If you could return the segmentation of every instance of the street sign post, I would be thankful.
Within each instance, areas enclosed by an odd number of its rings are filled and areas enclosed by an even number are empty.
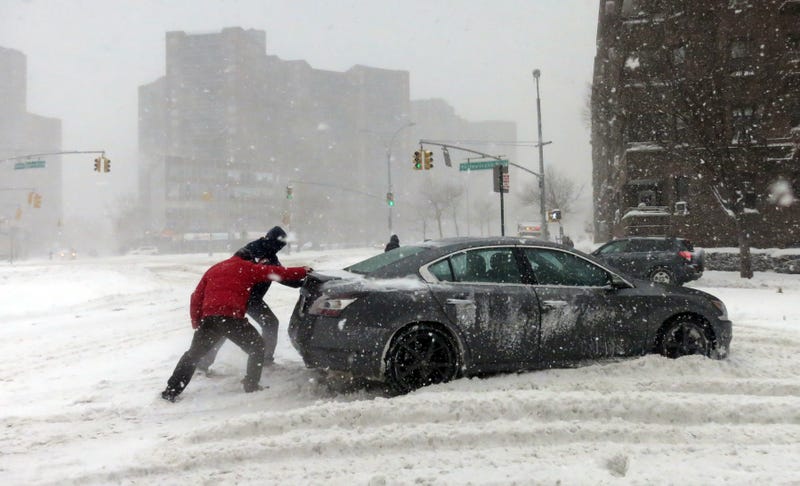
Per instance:
[[[29,161],[18,162],[14,164],[14,170],[20,170],[38,168],[45,168],[46,164],[45,160],[33,160]]]
[[[502,166],[506,167],[510,164],[508,160],[492,160],[490,161],[483,161],[460,163],[459,168],[460,171],[483,170],[487,170],[492,169],[496,166]]]

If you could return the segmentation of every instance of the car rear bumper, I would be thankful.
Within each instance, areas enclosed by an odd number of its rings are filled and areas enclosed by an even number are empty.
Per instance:
[[[310,368],[332,370],[349,373],[354,376],[378,380],[383,379],[383,353],[392,334],[386,329],[373,327],[348,325],[347,320],[343,318],[312,316],[307,315],[301,318],[295,314],[290,321],[289,332],[291,342],[303,359],[306,366]]]
[[[676,279],[679,284],[685,283],[691,281],[696,280],[702,277],[703,271],[692,265],[683,265],[680,269],[680,271],[676,273]]]

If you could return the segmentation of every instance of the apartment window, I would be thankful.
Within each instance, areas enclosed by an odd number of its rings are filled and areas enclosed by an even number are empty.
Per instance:
[[[675,176],[675,190],[676,200],[681,201],[686,201],[689,197],[689,177],[683,176]]]
[[[789,118],[791,127],[800,127],[800,101],[796,101],[790,106],[789,111]]]
[[[791,33],[787,35],[786,42],[787,51],[791,52],[800,53],[800,33]]]
[[[731,46],[730,53],[731,59],[742,59],[750,57],[752,54],[752,41],[749,39],[737,39],[731,42]]]
[[[753,106],[743,106],[732,109],[732,129],[733,134],[732,139],[732,144],[745,144],[754,142],[756,133],[758,126],[758,122],[756,114],[756,108]]]
[[[741,189],[738,195],[741,199],[741,203],[744,209],[756,209],[757,201],[757,195],[754,183],[750,180],[744,180],[741,185]]]
[[[633,17],[641,15],[645,12],[642,11],[642,4],[641,0],[623,0],[622,7],[622,17]]]
[[[672,48],[672,62],[674,66],[679,66],[685,64],[686,60],[686,47],[682,45]]]

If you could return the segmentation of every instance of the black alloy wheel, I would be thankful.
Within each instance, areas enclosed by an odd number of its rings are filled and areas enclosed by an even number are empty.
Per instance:
[[[690,355],[697,355],[710,356],[711,344],[704,326],[702,323],[695,319],[689,318],[682,318],[670,325],[665,332],[662,338],[660,349],[660,354],[673,359]]]
[[[444,331],[428,325],[415,325],[402,331],[394,338],[386,359],[386,379],[393,392],[403,394],[428,385],[442,383],[452,380],[457,376],[459,365],[459,358],[451,339]]]
[[[650,280],[655,283],[668,285],[674,283],[675,279],[673,273],[668,269],[663,267],[659,267],[650,272]]]

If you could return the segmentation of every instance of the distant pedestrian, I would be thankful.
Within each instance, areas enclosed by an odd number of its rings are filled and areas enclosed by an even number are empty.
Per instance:
[[[562,239],[562,244],[567,247],[570,248],[574,248],[574,244],[570,237],[568,236],[564,236]]]
[[[271,284],[271,280],[255,284],[250,292],[250,296],[247,303],[247,315],[253,319],[263,329],[261,334],[264,345],[264,363],[269,366],[274,360],[274,354],[277,344],[279,328],[279,319],[265,302],[264,298]],[[282,266],[277,256],[278,252],[287,245],[287,233],[279,226],[275,226],[267,232],[265,236],[251,242],[238,250],[234,255],[250,262],[276,266]],[[219,350],[225,341],[224,335],[198,363],[198,369],[207,374],[210,367],[213,363]],[[291,287],[296,288],[303,284],[300,280],[279,280],[281,284]]]
[[[400,247],[399,238],[396,234],[392,234],[389,241],[386,245],[385,248],[385,252],[387,252],[396,249]]]
[[[257,283],[275,280],[302,280],[311,269],[307,267],[285,267],[255,264],[236,255],[214,265],[206,271],[191,296],[190,303],[190,316],[195,332],[189,349],[180,359],[161,396],[166,400],[174,401],[190,382],[199,361],[222,337],[227,337],[249,354],[246,376],[242,382],[246,393],[262,390],[259,384],[264,360],[264,344],[258,333],[245,317],[246,308],[251,288]]]

